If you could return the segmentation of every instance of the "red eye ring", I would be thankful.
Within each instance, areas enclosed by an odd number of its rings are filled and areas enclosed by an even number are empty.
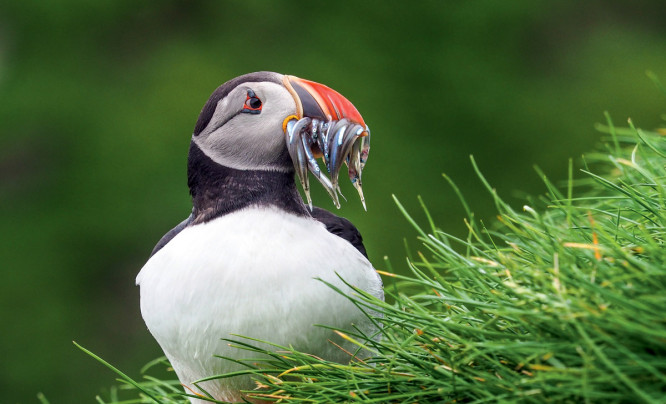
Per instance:
[[[242,112],[254,114],[258,114],[261,112],[263,105],[262,101],[260,100],[252,90],[248,90],[246,100],[243,106]]]

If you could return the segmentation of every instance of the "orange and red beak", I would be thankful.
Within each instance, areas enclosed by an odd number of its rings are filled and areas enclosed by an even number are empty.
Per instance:
[[[326,121],[337,121],[344,118],[363,127],[366,127],[364,120],[353,104],[338,92],[324,85],[311,81],[288,75],[285,75],[283,79],[284,85],[293,95],[297,105],[297,109],[298,119],[305,117]]]

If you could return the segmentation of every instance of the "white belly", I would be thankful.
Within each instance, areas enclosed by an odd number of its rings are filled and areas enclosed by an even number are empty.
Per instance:
[[[164,350],[182,383],[197,390],[191,383],[201,378],[242,369],[240,365],[212,356],[216,355],[237,358],[256,357],[256,355],[230,346],[220,338],[240,339],[232,334],[255,338],[302,350],[327,359],[342,362],[349,360],[349,356],[327,340],[334,339],[332,331],[312,325],[319,324],[348,329],[353,324],[370,333],[374,327],[353,304],[318,279],[331,283],[346,292],[352,292],[338,277],[378,297],[383,296],[380,279],[366,258],[345,240],[329,233],[322,224],[312,219],[293,216],[273,208],[253,207],[218,218],[208,223],[186,228],[148,261],[136,278],[140,288],[142,315],[150,331]],[[203,383],[202,387],[221,400],[236,400],[238,389],[253,389],[249,378],[232,378]]]

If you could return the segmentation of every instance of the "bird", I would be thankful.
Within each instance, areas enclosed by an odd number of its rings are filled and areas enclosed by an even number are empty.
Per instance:
[[[368,259],[360,233],[350,221],[312,204],[309,185],[310,174],[324,186],[336,207],[340,207],[339,171],[344,164],[365,208],[360,178],[369,150],[370,130],[353,104],[335,90],[316,82],[272,72],[255,72],[236,77],[219,86],[204,104],[193,130],[187,160],[187,180],[192,202],[191,214],[161,238],[137,276],[141,314],[148,329],[163,350],[192,403],[206,402],[201,396],[208,394],[217,400],[229,402],[252,400],[245,392],[257,387],[252,379],[244,375],[197,382],[201,379],[246,369],[239,363],[257,355],[230,345],[228,340],[241,336],[293,348],[330,361],[349,363],[352,348],[329,328],[358,330],[369,336],[379,335],[378,322],[343,295],[354,293],[352,286],[383,300],[382,281]],[[296,177],[300,182],[306,201],[298,192]]]

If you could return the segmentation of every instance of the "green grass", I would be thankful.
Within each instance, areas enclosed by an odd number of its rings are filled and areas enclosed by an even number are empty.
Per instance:
[[[602,147],[585,156],[580,173],[575,175],[571,161],[569,178],[557,187],[541,174],[547,194],[530,200],[518,211],[503,201],[471,161],[497,208],[497,221],[488,225],[476,220],[454,183],[445,176],[467,211],[468,235],[462,240],[444,232],[429,217],[424,226],[416,223],[396,201],[420,235],[420,247],[406,263],[412,274],[405,276],[383,271],[388,304],[361,292],[349,297],[361,307],[378,307],[383,314],[382,339],[364,344],[375,356],[355,359],[348,365],[333,364],[285,347],[276,347],[276,353],[254,349],[250,340],[240,338],[232,343],[266,357],[248,362],[246,373],[253,374],[261,388],[252,392],[255,396],[287,402],[498,402],[666,402],[666,141],[665,132],[638,131],[630,121],[628,128],[616,128],[607,115],[607,124],[597,126],[605,135]],[[121,374],[122,385],[106,403],[186,402],[177,381],[164,381],[148,377],[138,383]],[[344,337],[356,341],[368,341],[367,336],[347,331]],[[134,398],[120,400],[123,395]]]

